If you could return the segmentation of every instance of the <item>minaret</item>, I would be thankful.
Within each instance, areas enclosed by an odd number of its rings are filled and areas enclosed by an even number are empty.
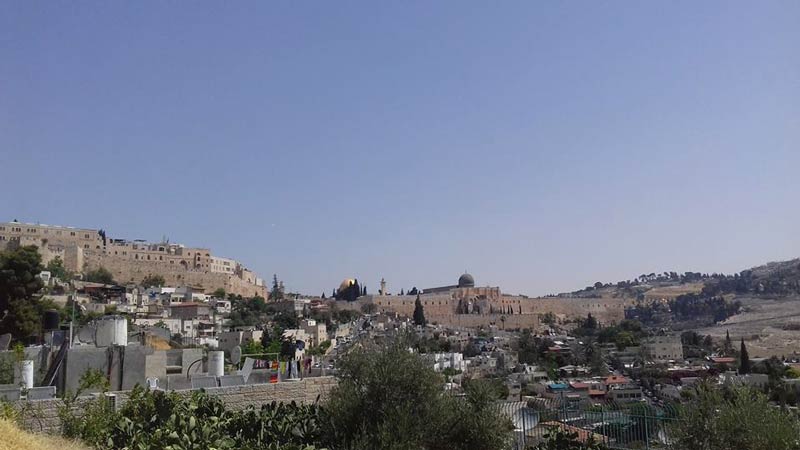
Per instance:
[[[387,295],[386,290],[386,282],[384,278],[382,278],[380,284],[381,288],[380,289],[380,294],[383,295]]]

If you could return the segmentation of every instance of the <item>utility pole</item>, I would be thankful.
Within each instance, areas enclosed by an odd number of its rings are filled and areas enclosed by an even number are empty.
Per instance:
[[[75,298],[74,291],[73,293],[70,297],[72,300],[71,319],[69,331],[69,348],[72,348],[73,346],[74,339],[73,330],[75,318]]]

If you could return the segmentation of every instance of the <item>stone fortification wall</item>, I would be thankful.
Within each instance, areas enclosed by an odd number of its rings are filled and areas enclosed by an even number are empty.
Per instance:
[[[538,315],[531,314],[513,315],[494,314],[480,315],[475,314],[439,315],[426,315],[426,320],[430,323],[446,325],[455,327],[472,328],[495,326],[500,329],[510,330],[523,329],[538,330],[541,326],[540,320]]]
[[[506,316],[505,328],[538,328],[540,324],[539,316],[552,312],[560,320],[584,318],[591,313],[603,326],[624,320],[624,300],[613,298],[533,298],[502,295],[495,298],[480,299],[475,302],[484,308],[481,314],[457,314],[459,305],[463,305],[463,296],[455,296],[449,293],[421,294],[420,299],[429,322],[436,321],[441,324],[459,326],[486,326],[492,324],[501,325],[500,317]],[[354,302],[337,302],[337,307],[358,310],[366,303],[373,303],[379,312],[412,316],[417,296],[385,296],[367,295]]]
[[[263,404],[274,402],[289,402],[293,401],[305,404],[326,400],[331,390],[336,384],[335,378],[331,377],[308,378],[295,382],[286,382],[270,384],[247,385],[206,389],[208,393],[219,397],[230,409],[243,409],[251,405],[258,408]],[[61,421],[58,416],[59,406],[64,403],[59,399],[52,400],[22,401],[15,402],[15,407],[21,412],[23,425],[27,429],[35,432],[60,433]],[[116,392],[118,408],[127,400],[127,392]],[[81,406],[92,400],[89,396],[78,400],[75,413],[80,414]],[[177,391],[188,394],[192,391]]]
[[[254,285],[235,275],[223,273],[215,273],[202,270],[185,269],[167,262],[132,260],[120,258],[98,252],[88,252],[84,253],[85,270],[92,270],[102,266],[107,269],[114,275],[114,279],[119,283],[140,282],[148,275],[157,274],[164,277],[166,284],[172,286],[190,286],[209,294],[220,287],[229,293],[250,297],[258,295],[267,298],[267,287]]]

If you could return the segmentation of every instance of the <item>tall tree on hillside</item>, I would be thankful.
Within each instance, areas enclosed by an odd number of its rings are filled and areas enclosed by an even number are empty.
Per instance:
[[[426,325],[426,320],[425,318],[423,306],[421,302],[419,294],[418,293],[415,302],[415,306],[413,314],[413,320],[415,325],[424,326]]]
[[[598,324],[596,318],[593,317],[591,313],[587,314],[587,318],[584,323],[584,328],[586,329],[593,330],[597,328]]]
[[[37,247],[33,246],[24,246],[0,253],[0,333],[11,333],[15,339],[24,339],[38,333],[44,308],[51,305],[45,304],[35,297],[44,285],[38,275],[43,269]]]
[[[743,375],[750,373],[751,367],[749,357],[743,338],[741,341],[740,356],[740,361],[739,374]]]
[[[274,274],[273,279],[272,288],[269,294],[269,300],[275,301],[283,299],[283,290],[281,284],[278,280],[276,274]]]
[[[726,330],[726,336],[723,348],[723,353],[725,356],[729,356],[732,352],[733,348],[732,347],[732,343],[729,332],[730,331]]]

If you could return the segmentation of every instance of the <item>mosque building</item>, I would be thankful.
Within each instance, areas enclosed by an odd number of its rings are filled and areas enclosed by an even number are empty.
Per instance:
[[[420,291],[419,296],[428,322],[454,326],[474,327],[496,325],[509,329],[520,328],[541,329],[540,317],[550,312],[560,320],[567,320],[586,317],[591,313],[600,324],[607,325],[620,322],[624,319],[624,300],[615,298],[569,298],[557,297],[533,298],[521,295],[512,295],[504,294],[499,287],[477,287],[474,277],[469,273],[460,275],[456,284],[424,289]],[[348,307],[357,308],[369,303],[374,304],[378,311],[412,317],[416,295],[386,295],[386,282],[382,278],[378,295],[361,295],[354,301],[348,302]]]

